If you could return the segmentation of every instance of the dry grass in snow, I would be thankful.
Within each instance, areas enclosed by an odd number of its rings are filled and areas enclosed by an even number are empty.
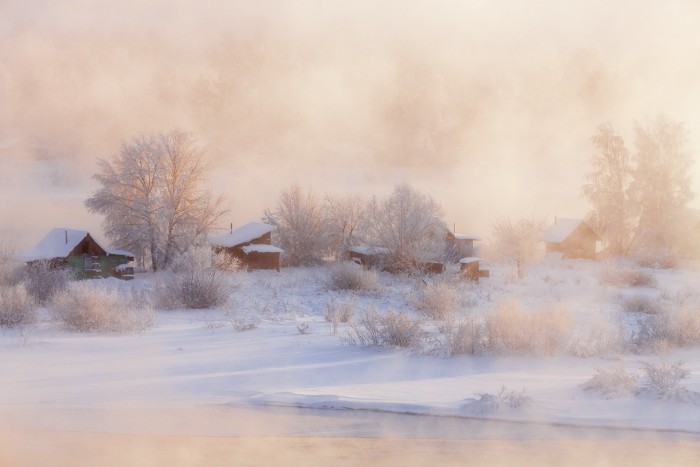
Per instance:
[[[564,350],[573,325],[572,317],[568,310],[552,306],[532,311],[527,311],[515,300],[509,300],[501,303],[486,316],[485,330],[488,348],[497,354],[516,354],[552,355]]]
[[[23,282],[15,285],[0,285],[0,327],[5,328],[13,328],[34,325],[38,320],[38,313],[36,301],[27,291]]]
[[[67,329],[78,332],[94,332],[121,333],[141,331],[151,327],[154,323],[154,317],[153,310],[141,294],[135,292],[110,289],[99,287],[88,281],[70,283],[67,288],[54,295],[49,307],[57,320],[64,324]]]
[[[352,262],[346,261],[334,264],[328,268],[329,278],[328,286],[330,290],[335,290],[350,291],[368,293],[378,291],[381,287],[377,271],[365,269],[361,266]]]

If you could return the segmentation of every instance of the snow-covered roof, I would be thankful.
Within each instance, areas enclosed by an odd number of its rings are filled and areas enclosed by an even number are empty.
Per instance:
[[[27,251],[24,255],[25,261],[48,260],[55,258],[64,258],[89,234],[87,231],[61,228],[54,228],[31,250]]]
[[[64,258],[89,235],[88,231],[63,228],[53,228],[34,248],[24,253],[24,261],[49,260],[56,258]],[[133,253],[121,250],[114,250],[105,248],[93,238],[94,242],[109,255],[120,255],[134,257]]]
[[[583,219],[578,219],[558,218],[554,224],[544,233],[544,241],[548,243],[561,243],[583,223]]]
[[[108,255],[118,255],[130,257],[136,256],[132,253],[124,250],[112,249],[105,249]]]
[[[348,249],[349,251],[364,255],[388,254],[390,253],[390,249],[385,247],[360,246],[359,246],[353,246]]]
[[[460,263],[463,264],[467,264],[475,262],[481,261],[481,258],[475,257],[466,257],[461,259],[460,258]]]
[[[279,248],[272,245],[264,244],[252,244],[242,247],[241,250],[246,254],[251,252],[268,253],[283,253],[283,250]]]
[[[478,241],[482,240],[482,238],[474,235],[468,234],[454,234],[454,238],[460,240],[471,240]]]
[[[231,232],[218,235],[210,238],[210,244],[214,246],[225,247],[232,247],[249,242],[266,234],[275,230],[276,226],[254,221],[237,228]]]

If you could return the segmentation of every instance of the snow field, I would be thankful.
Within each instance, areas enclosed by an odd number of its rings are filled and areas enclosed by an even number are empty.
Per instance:
[[[562,350],[546,356],[482,349],[474,355],[447,356],[433,349],[446,324],[429,320],[425,311],[418,310],[425,286],[420,279],[381,274],[379,290],[359,293],[331,290],[326,269],[318,267],[231,274],[231,301],[219,309],[155,311],[155,327],[131,334],[72,333],[46,316],[37,327],[0,330],[0,375],[0,408],[154,407],[188,407],[205,404],[265,404],[354,409],[593,425],[686,430],[700,433],[700,406],[691,401],[681,402],[648,392],[611,394],[581,388],[598,370],[620,366],[644,380],[644,362],[682,362],[688,373],[681,383],[690,392],[700,392],[700,359],[697,344],[681,348],[670,345],[637,350],[613,346],[580,357]],[[694,291],[700,275],[694,270],[645,270],[656,279],[656,287],[624,287],[603,282],[609,265],[585,261],[545,262],[531,269],[523,281],[514,281],[508,268],[492,268],[492,277],[477,285],[451,284],[457,289],[454,316],[486,315],[501,304],[512,300],[525,312],[553,307],[568,313],[572,333],[584,340],[599,338],[603,328],[630,333],[643,313],[623,310],[624,296],[643,295],[684,307],[696,317],[700,303]],[[327,322],[328,303],[349,304],[355,319],[367,310],[401,312],[420,323],[425,335],[419,348],[369,347],[347,345],[352,324]],[[146,274],[129,283],[110,279],[85,283],[111,290],[152,290],[154,275]],[[511,404],[506,398],[496,399],[504,390],[522,398],[523,404]]]

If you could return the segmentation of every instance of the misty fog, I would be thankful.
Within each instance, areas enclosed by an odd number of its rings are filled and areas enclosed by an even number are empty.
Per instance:
[[[700,61],[700,6],[692,2],[476,1],[270,1],[258,3],[239,1],[170,1],[0,0],[0,233],[18,238],[18,246],[28,247],[55,225],[100,231],[100,217],[89,215],[81,203],[93,192],[97,158],[107,158],[134,136],[178,127],[191,132],[205,145],[213,166],[209,188],[229,199],[233,224],[256,219],[275,202],[280,190],[294,182],[322,193],[387,194],[397,182],[407,181],[442,203],[447,223],[459,230],[485,235],[496,216],[582,217],[588,207],[579,192],[592,150],[590,138],[597,125],[608,120],[625,136],[630,136],[634,120],[647,121],[662,112],[686,124],[694,153],[700,139]],[[700,191],[700,177],[694,176],[694,191]]]

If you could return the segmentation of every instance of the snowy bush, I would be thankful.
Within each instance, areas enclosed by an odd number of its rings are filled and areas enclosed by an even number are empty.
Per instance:
[[[212,252],[212,266],[222,271],[233,272],[241,271],[243,264],[240,259],[228,254],[224,252]],[[205,252],[200,249],[200,254],[205,254]]]
[[[416,347],[423,341],[424,333],[419,320],[412,319],[405,313],[397,313],[390,310],[383,319],[384,334],[385,344],[398,347]]]
[[[65,289],[74,276],[72,270],[61,268],[54,268],[46,261],[36,261],[27,266],[25,281],[27,292],[41,304],[46,304],[52,299],[53,295],[60,292]]]
[[[357,321],[350,322],[350,332],[345,340],[351,345],[376,346],[417,347],[422,343],[425,335],[420,322],[411,318],[405,313],[398,313],[391,311],[383,316],[373,308],[363,313]]]
[[[24,267],[23,262],[19,259],[14,250],[10,245],[0,240],[0,286],[13,286],[18,284],[23,281]]]
[[[617,287],[642,287],[655,288],[658,283],[652,273],[644,269],[631,267],[618,267],[607,263],[601,272],[599,280],[602,285],[609,285]]]
[[[366,270],[361,266],[352,262],[347,261],[345,262],[340,262],[330,266],[329,271],[330,276],[329,287],[332,290],[341,290],[363,292],[373,292],[380,289],[380,285],[378,273],[372,270]]]
[[[637,251],[633,251],[632,255],[640,266],[655,269],[667,269],[677,267],[679,260],[679,253],[674,248],[668,247],[661,247],[657,241],[652,244],[645,247],[640,247]]]
[[[659,399],[669,400],[673,400],[681,402],[696,402],[700,401],[700,394],[689,390],[680,382],[690,376],[690,371],[684,367],[682,360],[672,364],[662,361],[658,363],[642,362],[644,372],[646,377],[642,384],[640,394],[647,394]]]
[[[374,346],[380,346],[384,344],[383,333],[383,321],[382,317],[376,309],[370,309],[361,314],[357,320],[353,320],[349,322],[350,327],[350,331],[347,337],[347,342],[351,345]]]
[[[326,304],[326,310],[324,314],[325,320],[330,323],[333,335],[336,334],[339,324],[344,323],[348,323],[352,318],[354,314],[354,302],[346,302],[340,303],[334,300],[329,300]]]
[[[28,293],[23,283],[15,285],[0,285],[0,327],[7,328],[13,328],[31,325],[35,324],[38,320],[38,312],[35,301],[32,296]]]
[[[500,304],[486,316],[486,330],[488,346],[491,350],[497,353],[525,353],[543,355],[551,355],[564,350],[572,327],[572,322],[570,314],[566,309],[548,308],[529,312],[521,308],[517,301],[511,300]]]
[[[497,394],[485,393],[476,393],[479,399],[473,400],[463,406],[463,409],[472,414],[483,415],[494,413],[498,411],[502,408],[517,408],[530,406],[532,403],[532,399],[524,394],[524,390],[519,392],[507,389],[503,386]]]
[[[664,350],[669,347],[686,347],[700,344],[700,313],[696,310],[691,311],[684,308],[677,309],[666,309],[656,315],[641,317],[637,320],[637,328],[630,336],[628,343],[636,352]]]
[[[620,397],[632,394],[637,385],[639,378],[637,374],[630,373],[625,370],[623,364],[619,364],[606,369],[596,368],[594,376],[580,387],[584,390],[598,392],[607,398],[611,398]]]
[[[472,355],[480,352],[483,347],[485,339],[485,330],[483,321],[471,315],[445,331],[445,337],[443,345],[446,352],[449,356],[462,355]]]
[[[229,320],[232,326],[236,331],[241,332],[256,329],[258,326],[258,319],[252,318],[236,315],[238,314],[229,314]]]
[[[198,309],[213,308],[225,305],[228,301],[231,287],[228,273],[219,269],[218,264],[220,256],[216,254],[208,247],[195,247],[176,257],[169,272],[162,275],[157,281],[155,286],[156,306],[161,309],[170,309],[183,308]]]
[[[111,290],[98,286],[91,281],[70,283],[65,289],[55,294],[49,306],[57,320],[61,322],[70,330],[80,332],[94,332],[123,333],[143,330],[151,327],[155,321],[152,309],[144,303],[141,296],[130,291],[118,290]]]
[[[452,321],[459,301],[459,296],[458,292],[454,286],[444,281],[439,281],[425,285],[419,293],[418,297],[415,304],[416,308],[423,313],[430,319],[441,321]]]
[[[566,353],[577,357],[586,358],[596,355],[615,353],[620,352],[623,347],[623,337],[622,324],[602,321],[595,321],[595,322],[577,327],[572,333],[566,346]]]

